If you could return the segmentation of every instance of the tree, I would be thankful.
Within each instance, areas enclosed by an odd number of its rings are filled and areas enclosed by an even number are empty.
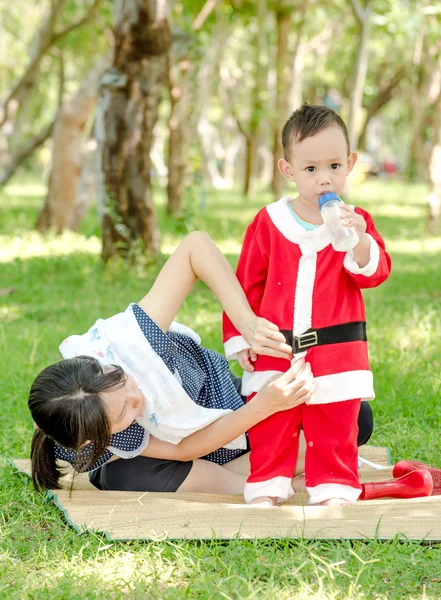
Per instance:
[[[101,77],[96,122],[96,133],[100,148],[100,175],[101,183],[99,197],[102,209],[102,232],[103,242],[102,257],[105,262],[114,254],[126,255],[136,241],[140,240],[145,249],[156,253],[159,247],[159,237],[153,204],[149,154],[162,91],[167,79],[167,54],[170,48],[172,39],[169,21],[169,8],[167,0],[116,0],[115,5],[116,20],[114,29],[115,49],[112,67],[105,71]]]
[[[191,63],[188,54],[188,41],[180,41],[174,40],[169,58],[170,63],[168,68],[169,76],[168,80],[170,104],[168,157],[167,210],[167,215],[177,215],[180,210],[185,181],[187,162],[186,156],[187,152],[187,141],[190,135],[189,128],[189,105],[188,88],[189,84],[188,77],[191,67]]]
[[[35,92],[41,73],[41,65],[44,58],[49,56],[60,62],[59,97],[58,108],[60,105],[63,92],[64,81],[63,58],[62,53],[56,51],[55,46],[62,44],[71,33],[92,21],[96,15],[101,0],[87,0],[83,9],[78,13],[77,7],[70,7],[68,0],[52,0],[48,9],[41,18],[40,26],[33,37],[28,49],[28,60],[21,74],[13,80],[0,107],[0,131],[9,131],[10,146],[3,159],[4,171],[0,179],[1,184],[5,184],[12,176],[19,165],[39,146],[51,135],[55,120],[55,115],[50,119],[45,118],[44,124],[30,135],[21,131],[20,123],[26,119],[30,120],[29,107],[35,97]],[[65,22],[67,9],[72,9],[74,17],[67,23]]]
[[[283,180],[278,168],[278,161],[281,156],[280,152],[281,146],[280,140],[281,136],[281,124],[286,117],[287,109],[287,90],[291,89],[292,75],[292,68],[293,62],[289,50],[288,39],[293,20],[293,14],[292,7],[282,0],[275,8],[277,39],[276,70],[276,93],[275,112],[273,120],[272,142],[273,154],[273,176],[271,186],[276,200],[280,198],[282,192]]]
[[[428,198],[428,229],[430,233],[434,234],[438,233],[441,213],[441,93],[440,91],[435,106],[435,111],[433,119],[433,143],[429,166],[430,188]]]
[[[283,190],[283,179],[278,168],[278,161],[281,157],[281,139],[282,123],[287,119],[290,109],[289,94],[293,85],[293,75],[296,70],[298,75],[299,64],[295,67],[301,45],[306,15],[310,0],[298,0],[295,6],[298,10],[294,44],[289,45],[289,35],[292,29],[294,13],[292,3],[281,0],[275,7],[277,38],[276,73],[276,91],[275,112],[273,120],[272,142],[273,154],[273,176],[271,185],[275,199],[279,199]]]
[[[353,11],[359,26],[360,34],[360,38],[358,42],[357,56],[355,68],[349,116],[348,121],[348,130],[351,150],[357,150],[358,146],[361,115],[361,110],[363,103],[363,92],[367,74],[369,55],[369,50],[368,46],[371,23],[372,0],[365,0],[364,7],[360,0],[351,0]]]
[[[59,234],[65,229],[75,229],[79,224],[77,213],[77,204],[79,184],[83,165],[83,153],[84,131],[96,102],[98,78],[109,62],[109,56],[106,56],[91,70],[71,99],[62,106],[58,113],[54,128],[53,137],[52,165],[46,199],[37,221],[36,227],[42,232],[52,228]]]
[[[239,130],[244,137],[245,141],[245,169],[243,191],[244,196],[249,196],[251,188],[252,180],[256,166],[259,131],[264,109],[264,104],[263,97],[266,91],[265,87],[267,75],[267,70],[266,61],[268,54],[267,34],[266,33],[267,0],[256,0],[256,32],[254,36],[254,45],[255,50],[254,65],[254,83],[251,95],[248,124],[247,125],[239,115],[233,101],[231,105]]]

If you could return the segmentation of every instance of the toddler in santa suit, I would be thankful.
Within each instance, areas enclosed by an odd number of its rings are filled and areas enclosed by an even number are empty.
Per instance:
[[[311,504],[346,504],[356,502],[361,490],[358,476],[357,421],[361,400],[374,399],[373,377],[369,367],[364,304],[361,289],[376,287],[385,281],[390,273],[392,261],[368,211],[343,205],[343,223],[357,232],[360,242],[347,253],[333,250],[317,204],[321,195],[330,192],[340,195],[357,158],[356,153],[350,151],[347,129],[341,118],[331,109],[324,106],[304,105],[292,114],[281,132],[284,157],[278,163],[283,177],[297,185],[298,195],[295,199],[284,197],[260,210],[247,230],[237,269],[237,276],[255,313],[275,323],[293,348],[293,360],[305,357],[313,372],[315,391],[310,402],[272,416],[249,430],[251,472],[245,488],[245,498],[248,503],[273,504],[287,499],[294,494],[291,483],[295,468],[300,430],[303,429],[306,441],[305,482]],[[242,392],[251,402],[254,395],[270,378],[289,369],[288,360],[253,353],[228,318],[224,315],[224,344],[227,358],[237,358],[245,371]]]

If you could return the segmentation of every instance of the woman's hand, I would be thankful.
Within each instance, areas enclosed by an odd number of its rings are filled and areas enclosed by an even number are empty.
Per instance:
[[[277,412],[290,409],[303,403],[309,401],[314,391],[314,381],[309,362],[305,363],[303,359],[295,362],[288,371],[268,382],[256,395],[251,402],[260,404],[262,410],[269,416]]]
[[[253,315],[241,330],[241,334],[249,345],[254,354],[260,354],[290,360],[292,357],[292,348],[286,342],[285,338],[276,325],[266,319]]]
[[[155,439],[151,436],[148,446],[142,453],[143,456],[173,460],[188,461],[202,457],[232,441],[259,422],[277,412],[289,409],[309,400],[314,390],[313,379],[309,363],[305,364],[304,360],[298,360],[287,372],[275,378],[262,388],[250,402],[220,418],[204,428],[190,435],[177,444],[173,444]]]

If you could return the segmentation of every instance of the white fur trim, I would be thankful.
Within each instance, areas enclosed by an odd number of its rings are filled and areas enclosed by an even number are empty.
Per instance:
[[[370,256],[368,264],[363,267],[359,267],[354,257],[354,253],[353,249],[348,251],[345,256],[343,266],[351,273],[357,275],[363,275],[370,278],[377,270],[379,264],[380,254],[378,243],[376,241],[371,235],[367,234],[370,239]]]
[[[324,404],[361,398],[363,400],[370,400],[374,399],[375,395],[373,384],[373,376],[371,371],[367,370],[357,370],[317,377],[314,378],[315,389],[314,395],[309,404]]]
[[[356,502],[362,490],[347,485],[332,483],[324,483],[326,484],[321,484],[314,487],[306,487],[310,497],[309,504],[314,504],[314,505],[333,498],[340,498],[352,504]]]
[[[308,256],[302,255],[299,262],[298,273],[296,284],[293,311],[293,332],[296,337],[311,328],[312,324],[312,301],[316,270],[317,252],[312,255]],[[303,355],[305,353],[298,353]]]
[[[358,370],[316,377],[314,378],[315,390],[313,395],[308,404],[324,404],[361,398],[363,400],[373,400],[375,397],[372,372],[367,370]],[[259,391],[268,381],[276,376],[283,375],[280,371],[270,370],[272,371],[254,372],[244,372],[242,382],[242,395],[246,396]]]
[[[288,240],[296,244],[309,246],[313,251],[318,252],[330,244],[330,238],[325,224],[320,225],[315,229],[311,231],[306,231],[294,218],[290,211],[287,203],[292,199],[288,197],[284,197],[279,200],[267,206],[266,209],[274,225],[284,236]]]
[[[244,495],[245,501],[248,503],[256,498],[263,496],[277,497],[277,502],[283,502],[294,495],[294,491],[292,487],[292,479],[287,477],[278,476],[265,481],[257,482],[248,482],[245,484]]]
[[[281,200],[268,206],[267,211],[274,224],[289,241],[298,244],[302,254],[299,263],[293,310],[293,329],[294,335],[299,335],[312,327],[312,303],[314,286],[316,274],[317,253],[330,243],[329,234],[324,224],[312,231],[307,231],[291,216],[288,205],[289,198],[282,198]],[[304,352],[295,355],[295,359],[305,356]]]
[[[234,336],[224,343],[224,350],[227,360],[237,360],[237,353],[245,349],[250,348],[248,344],[242,336]]]
[[[247,396],[255,392],[258,392],[268,381],[274,377],[283,374],[279,371],[271,370],[272,371],[255,372],[251,372],[244,371],[242,381],[242,395]]]
[[[140,455],[142,452],[148,445],[150,438],[150,433],[145,430],[144,436],[142,441],[139,447],[134,450],[130,451],[125,451],[108,445],[108,450],[112,452],[115,455],[121,458],[126,459],[130,459]]]

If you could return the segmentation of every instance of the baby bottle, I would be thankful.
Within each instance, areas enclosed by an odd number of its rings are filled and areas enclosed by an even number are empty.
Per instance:
[[[336,251],[345,252],[353,248],[359,241],[358,235],[352,227],[345,227],[342,222],[341,215],[342,201],[335,193],[331,192],[320,196],[318,203],[323,219],[329,233],[331,240],[331,244]]]

